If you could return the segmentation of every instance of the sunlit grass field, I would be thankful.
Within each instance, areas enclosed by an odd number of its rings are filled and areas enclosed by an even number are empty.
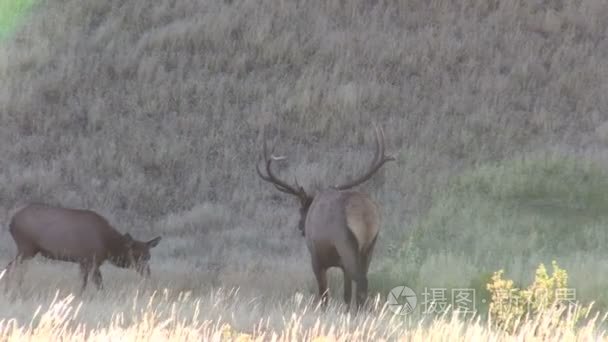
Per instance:
[[[318,1],[80,0],[48,0],[37,3],[0,1],[0,245],[0,269],[17,251],[6,226],[15,208],[32,201],[96,210],[120,230],[142,240],[162,235],[162,242],[151,253],[152,278],[145,282],[134,272],[103,265],[105,290],[88,289],[82,296],[71,297],[80,287],[78,265],[36,258],[27,264],[22,287],[12,285],[0,297],[0,339],[107,339],[278,340],[472,340],[546,339],[585,340],[603,337],[607,310],[608,220],[608,76],[607,1],[593,0],[574,2],[518,1]],[[298,202],[260,180],[255,171],[265,130],[269,141],[286,160],[277,165],[277,173],[289,180],[296,178],[310,192],[348,180],[363,170],[373,157],[373,122],[385,128],[387,152],[397,158],[358,189],[370,193],[381,207],[382,227],[369,273],[371,308],[355,317],[343,313],[341,272],[330,271],[332,307],[324,313],[313,302],[317,290],[305,244],[297,229]],[[499,268],[520,287],[530,283],[537,265],[555,260],[568,271],[570,285],[583,305],[595,304],[589,317],[574,325],[551,314],[521,322],[516,332],[504,332],[488,324],[486,283]],[[419,314],[396,316],[384,306],[390,290],[398,285],[413,288],[420,302],[424,289],[475,289],[479,311],[476,318]]]
[[[340,307],[332,306],[324,311],[300,294],[295,294],[291,299],[279,302],[263,301],[241,296],[237,290],[220,290],[208,293],[205,297],[192,297],[189,293],[171,294],[166,290],[143,295],[139,292],[130,293],[127,301],[121,302],[114,299],[93,299],[84,304],[70,295],[62,297],[57,294],[40,305],[29,320],[20,321],[12,319],[0,319],[0,338],[4,341],[43,340],[80,341],[84,340],[99,341],[117,340],[152,341],[170,340],[191,341],[447,341],[491,340],[496,341],[544,340],[549,341],[576,341],[605,340],[605,331],[602,327],[607,317],[599,315],[586,316],[583,323],[575,324],[570,315],[571,311],[551,309],[536,318],[516,322],[513,332],[489,328],[492,324],[477,317],[464,317],[455,313],[413,320],[394,314],[376,300],[366,313],[356,315],[344,314]],[[86,324],[81,318],[85,315],[92,315]]]

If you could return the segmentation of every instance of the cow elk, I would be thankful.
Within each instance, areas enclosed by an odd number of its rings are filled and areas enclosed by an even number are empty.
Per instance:
[[[260,168],[259,162],[256,166],[257,173],[263,180],[272,184],[280,191],[298,197],[300,204],[300,218],[298,227],[305,239],[311,257],[312,269],[317,281],[319,294],[322,306],[326,308],[328,299],[327,269],[337,267],[343,270],[344,284],[344,300],[346,304],[346,310],[349,310],[352,294],[352,282],[356,282],[356,304],[358,309],[366,301],[368,286],[367,274],[380,227],[380,215],[378,206],[367,194],[349,189],[361,184],[371,178],[385,163],[396,160],[393,156],[384,155],[384,135],[382,130],[375,125],[376,141],[375,155],[368,170],[355,179],[345,184],[326,188],[313,195],[306,192],[295,178],[295,185],[291,185],[277,177],[271,168],[272,162],[284,159],[268,153],[265,139],[263,147],[263,158],[265,166],[265,173]]]
[[[81,293],[85,290],[89,274],[92,273],[92,279],[99,290],[103,288],[100,266],[107,260],[116,266],[122,268],[133,268],[142,276],[146,278],[150,276],[149,260],[150,256],[150,249],[156,246],[161,240],[160,236],[146,242],[135,240],[129,233],[123,234],[114,229],[105,218],[91,210],[74,209],[57,207],[41,204],[30,204],[15,213],[10,221],[9,230],[17,246],[17,255],[6,267],[5,277],[9,275],[16,266],[33,257],[40,254],[49,259],[77,263],[79,264],[83,279]]]

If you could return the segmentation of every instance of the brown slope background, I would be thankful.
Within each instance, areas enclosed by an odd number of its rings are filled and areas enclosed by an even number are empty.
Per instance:
[[[96,209],[119,228],[143,239],[162,233],[164,239],[153,253],[152,265],[158,286],[196,291],[213,286],[239,286],[252,293],[276,296],[316,292],[304,243],[297,231],[297,202],[261,181],[255,172],[265,127],[278,152],[289,157],[280,167],[280,174],[291,181],[294,176],[309,190],[347,180],[365,169],[373,154],[372,122],[385,128],[387,149],[398,158],[362,187],[382,204],[382,235],[371,270],[390,259],[410,236],[414,222],[432,207],[431,193],[454,175],[482,163],[510,159],[526,153],[564,153],[605,163],[608,144],[608,6],[602,1],[372,1],[319,1],[69,0],[48,0],[38,5],[23,26],[0,48],[0,185],[0,204],[7,216],[18,203],[33,201]],[[34,262],[27,275],[32,281],[24,293],[31,294],[58,286],[69,290],[78,287],[75,266]],[[137,280],[137,276],[105,266],[105,279],[116,286]],[[16,250],[8,234],[1,235],[0,259],[8,261]]]

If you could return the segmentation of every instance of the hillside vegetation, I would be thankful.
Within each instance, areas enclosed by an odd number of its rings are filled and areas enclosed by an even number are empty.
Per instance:
[[[575,289],[577,299],[586,302],[594,301],[602,310],[608,308],[608,298],[605,290],[608,286],[608,278],[604,276],[608,259],[608,232],[605,228],[608,224],[608,173],[595,164],[579,160],[553,156],[543,157],[527,156],[520,159],[485,165],[457,176],[444,188],[434,193],[432,207],[417,223],[409,239],[405,242],[398,262],[387,261],[387,267],[377,273],[382,276],[387,271],[394,274],[383,281],[388,285],[407,274],[408,283],[416,287],[476,288],[478,294],[487,296],[485,285],[493,270],[505,269],[510,276],[516,279],[518,287],[532,280],[530,270],[540,263],[549,264],[555,259],[569,271],[569,288]]]
[[[382,207],[382,230],[371,268],[373,290],[383,295],[394,286],[468,286],[500,267],[521,281],[539,261],[557,259],[571,274],[587,300],[606,289],[604,248],[607,198],[604,168],[608,159],[608,3],[600,0],[562,1],[431,1],[365,0],[337,1],[228,0],[222,1],[168,0],[41,0],[14,34],[0,42],[0,220],[5,223],[16,206],[31,201],[94,209],[106,216],[118,229],[142,238],[164,235],[151,259],[154,280],[143,292],[163,287],[205,296],[211,288],[240,286],[241,295],[288,301],[296,292],[311,295],[317,291],[303,240],[297,230],[297,202],[260,180],[255,172],[264,132],[288,161],[281,163],[280,174],[290,181],[295,176],[309,191],[354,177],[368,165],[373,153],[372,122],[385,128],[387,152],[395,155],[398,162],[388,164],[361,189],[370,192]],[[28,319],[40,300],[49,301],[58,286],[65,293],[79,288],[76,265],[37,261],[28,268],[25,286],[12,296],[0,298],[0,316]],[[101,297],[128,303],[138,276],[106,266],[102,269],[108,289]],[[8,262],[16,251],[9,233],[0,233],[0,262]],[[333,296],[341,299],[341,277],[331,277]],[[87,298],[88,304],[102,306],[106,300]]]
[[[20,23],[22,18],[27,12],[33,4],[33,0],[0,0],[0,39],[3,39],[11,34],[15,28]]]

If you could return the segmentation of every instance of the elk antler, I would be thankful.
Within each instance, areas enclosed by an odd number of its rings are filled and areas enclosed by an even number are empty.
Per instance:
[[[339,190],[345,190],[356,186],[366,181],[376,172],[388,161],[396,161],[395,157],[388,155],[384,153],[384,131],[375,124],[374,123],[376,142],[376,146],[374,158],[370,167],[367,172],[366,172],[357,178],[348,183],[333,187]]]
[[[287,159],[285,156],[274,156],[273,152],[274,148],[270,155],[268,155],[267,145],[266,142],[265,135],[264,133],[263,154],[263,158],[265,165],[266,176],[260,168],[259,163],[256,164],[256,169],[259,176],[264,180],[273,184],[279,191],[293,195],[299,198],[302,203],[310,202],[310,197],[305,191],[303,187],[298,184],[297,178],[295,178],[295,186],[291,186],[286,182],[276,177],[276,175],[272,172],[271,167],[272,161],[278,161]]]

